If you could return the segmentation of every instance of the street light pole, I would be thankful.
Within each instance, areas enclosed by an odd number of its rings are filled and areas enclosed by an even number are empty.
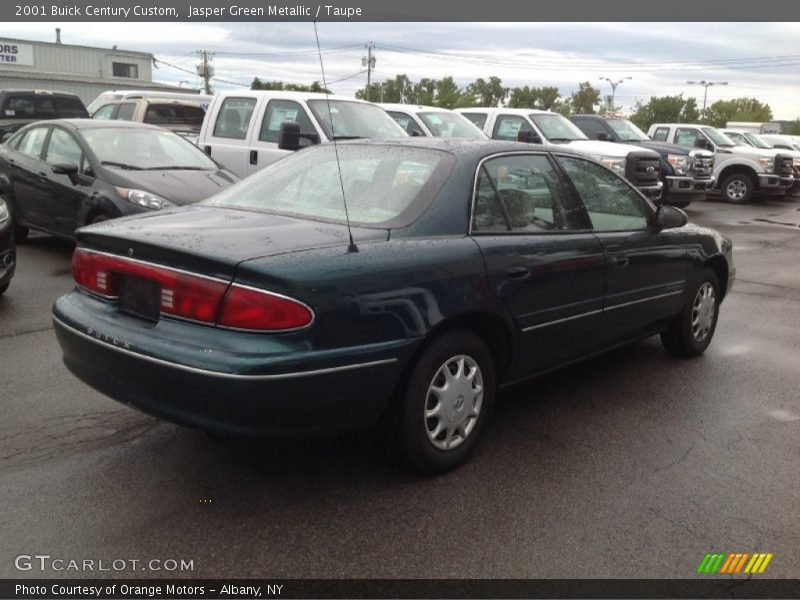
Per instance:
[[[615,93],[617,86],[626,80],[630,80],[633,78],[628,76],[615,81],[607,77],[601,77],[598,79],[608,81],[612,87],[611,104],[612,110],[615,105],[614,98],[615,100]]]
[[[701,85],[705,88],[704,92],[704,96],[703,107],[701,115],[701,120],[705,120],[708,87],[716,85],[728,85],[728,81],[720,82],[714,82],[702,80],[696,81],[692,80],[685,83],[692,85]]]

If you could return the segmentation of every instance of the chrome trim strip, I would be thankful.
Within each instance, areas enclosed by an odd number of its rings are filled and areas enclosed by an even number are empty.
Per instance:
[[[174,272],[188,275],[228,285],[231,283],[231,279],[226,280],[176,268],[161,264],[112,253],[96,250],[84,247],[76,247],[76,251],[81,251],[90,254],[100,255],[129,262],[162,269]]]
[[[399,362],[398,358],[385,359],[361,363],[357,363],[321,369],[274,374],[256,375],[245,375],[215,371],[188,366],[141,354],[101,341],[89,335],[79,331],[53,315],[53,323],[79,336],[104,347],[149,362],[188,372],[215,377],[243,381],[264,381],[299,378],[353,370]]]
[[[663,298],[674,295],[683,294],[683,289],[676,291],[649,297],[615,305],[608,307],[603,310],[611,310],[637,304],[644,302],[655,300]]]
[[[531,326],[521,329],[523,333],[565,322],[585,317],[620,308],[640,303],[659,299],[679,294],[683,294],[683,289],[676,291],[662,294],[615,305],[598,310],[591,311]]]
[[[522,330],[523,333],[557,324],[560,323],[581,318],[592,315],[602,313],[604,309],[599,309],[563,318],[527,327]]]

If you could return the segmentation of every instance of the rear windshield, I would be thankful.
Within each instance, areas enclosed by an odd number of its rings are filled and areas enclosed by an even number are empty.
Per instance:
[[[151,124],[163,126],[174,125],[184,125],[199,128],[202,124],[205,116],[205,112],[201,107],[196,106],[161,103],[150,103],[146,111],[144,117],[144,122]]]
[[[389,114],[379,107],[368,103],[321,99],[319,100],[309,100],[307,104],[329,139],[358,138],[407,137],[406,132],[395,122]]]
[[[83,118],[88,116],[85,108],[78,98],[56,96],[45,94],[16,94],[8,97],[5,104],[1,118],[32,119],[73,118]]]
[[[353,144],[339,144],[338,149],[331,144],[316,146],[293,154],[273,164],[205,201],[209,205],[345,223],[346,219],[343,189],[346,196],[350,222],[357,225],[380,227],[397,227],[407,225],[431,200],[450,171],[454,160],[450,153],[426,148]]]

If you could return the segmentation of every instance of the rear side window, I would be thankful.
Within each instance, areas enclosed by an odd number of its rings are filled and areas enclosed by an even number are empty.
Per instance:
[[[471,113],[463,112],[462,115],[469,120],[475,125],[483,131],[488,115],[484,113]]]
[[[35,118],[35,104],[32,95],[18,96],[11,96],[5,104],[3,117],[10,118],[32,119]]]
[[[87,118],[88,116],[86,109],[82,103],[78,98],[60,97],[55,97],[55,105],[58,118]]]
[[[243,140],[246,138],[252,114],[257,100],[253,98],[247,98],[229,97],[224,99],[220,109],[218,113],[213,132],[213,137],[218,137]]]
[[[666,142],[668,138],[669,132],[669,128],[659,127],[655,131],[652,137],[653,140]]]
[[[547,157],[543,155],[507,155],[488,160],[481,165],[477,178],[473,212],[472,231],[482,233],[530,233],[544,231],[574,229],[581,228],[580,210],[570,211],[567,198],[563,192],[554,169]]]
[[[82,163],[83,152],[77,142],[70,134],[63,130],[58,128],[54,128],[49,142],[45,160],[50,164],[63,163],[73,163],[80,166]]]
[[[533,132],[533,129],[523,117],[516,115],[499,115],[495,124],[492,138],[500,140],[516,141],[520,132]]]
[[[23,136],[18,147],[18,151],[23,154],[37,159],[40,157],[49,127],[37,127],[27,131]]]
[[[304,109],[296,102],[284,100],[270,100],[267,107],[261,126],[259,137],[259,141],[278,142],[280,127],[281,123],[286,122],[295,122],[299,124],[301,133],[310,134],[316,133],[312,124]],[[311,144],[310,140],[301,137],[301,144]]]
[[[198,128],[202,125],[205,115],[205,111],[199,106],[191,106],[176,104],[158,104],[152,103],[148,107],[145,113],[144,122],[156,125],[187,125],[194,126]]]
[[[121,103],[118,108],[117,113],[115,117],[116,120],[124,120],[129,121],[133,120],[133,116],[135,111],[136,105],[135,103]]]

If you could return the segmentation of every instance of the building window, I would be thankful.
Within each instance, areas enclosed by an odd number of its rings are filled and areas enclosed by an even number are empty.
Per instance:
[[[115,77],[138,78],[138,65],[134,64],[113,62],[112,65],[113,76]]]

